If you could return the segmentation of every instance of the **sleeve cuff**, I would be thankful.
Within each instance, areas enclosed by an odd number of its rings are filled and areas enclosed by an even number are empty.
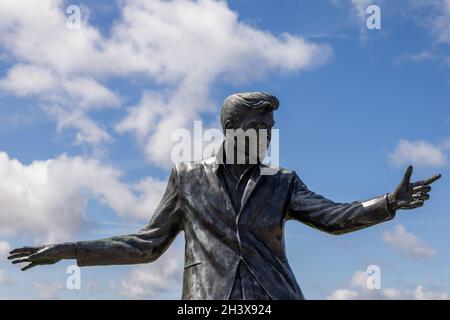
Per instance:
[[[395,211],[390,208],[388,203],[387,194],[367,201],[362,202],[361,204],[368,213],[368,216],[365,218],[372,220],[373,222],[377,221],[381,222],[382,221],[386,221],[395,218]]]

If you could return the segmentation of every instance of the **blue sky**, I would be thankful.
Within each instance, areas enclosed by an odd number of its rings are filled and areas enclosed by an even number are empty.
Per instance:
[[[414,180],[440,172],[444,177],[433,186],[432,198],[423,209],[398,212],[395,220],[345,236],[331,236],[290,221],[285,230],[288,259],[304,294],[309,299],[403,298],[407,299],[446,298],[450,295],[449,204],[448,160],[450,148],[450,0],[373,1],[357,0],[295,1],[136,1],[81,3],[69,1],[4,1],[0,3],[0,179],[0,298],[98,298],[179,299],[181,292],[183,239],[181,235],[161,260],[149,265],[82,268],[82,289],[66,290],[66,269],[73,261],[33,269],[24,273],[4,259],[7,249],[29,244],[99,238],[135,232],[147,222],[161,197],[170,168],[170,130],[181,127],[192,128],[194,120],[202,120],[205,127],[217,127],[219,106],[225,97],[236,91],[269,91],[277,96],[282,104],[276,115],[276,126],[280,131],[280,164],[296,171],[309,188],[336,201],[362,200],[394,190],[409,162],[415,165]],[[370,3],[381,7],[381,30],[367,30],[365,10]],[[378,265],[381,270],[381,290],[368,291],[365,287],[367,266]],[[81,29],[68,30],[65,10],[70,4],[81,5]]]

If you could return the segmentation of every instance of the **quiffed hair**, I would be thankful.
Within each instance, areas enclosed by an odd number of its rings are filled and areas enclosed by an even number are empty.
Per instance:
[[[229,96],[225,99],[222,105],[221,114],[221,121],[222,127],[225,131],[225,122],[229,120],[234,124],[238,122],[240,117],[242,113],[247,111],[250,109],[263,113],[267,113],[275,111],[279,108],[279,102],[277,98],[271,94],[267,93],[259,92],[249,92],[245,93],[236,93]]]

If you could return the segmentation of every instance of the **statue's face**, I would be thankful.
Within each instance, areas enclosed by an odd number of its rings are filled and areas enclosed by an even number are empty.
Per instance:
[[[231,124],[230,122],[227,126],[227,129],[236,130],[240,130],[245,133],[245,144],[240,145],[237,141],[238,137],[234,136],[232,141],[230,141],[234,146],[236,154],[244,153],[247,164],[253,162],[248,160],[251,159],[251,152],[256,152],[258,159],[262,161],[270,144],[271,138],[271,131],[275,123],[273,112],[262,114],[256,111],[250,110],[242,115],[239,123]],[[256,136],[256,139],[251,139],[251,135]],[[252,150],[252,143],[256,144]],[[240,146],[245,147],[246,148],[240,148]]]
[[[240,124],[237,128],[241,129],[246,131],[253,128],[258,134],[259,130],[266,130],[269,143],[270,143],[271,131],[275,123],[274,116],[273,112],[267,113],[262,114],[255,111],[250,111],[244,115]]]

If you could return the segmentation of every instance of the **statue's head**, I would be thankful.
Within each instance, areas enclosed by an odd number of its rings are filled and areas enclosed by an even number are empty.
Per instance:
[[[236,155],[242,154],[248,163],[250,157],[250,163],[252,163],[251,155],[257,155],[257,159],[260,160],[264,157],[270,143],[271,137],[271,130],[275,123],[274,118],[274,111],[278,109],[279,105],[278,99],[274,96],[268,93],[258,92],[249,92],[247,93],[236,93],[231,95],[224,100],[221,112],[221,123],[226,139],[226,143],[228,147],[233,146]]]

